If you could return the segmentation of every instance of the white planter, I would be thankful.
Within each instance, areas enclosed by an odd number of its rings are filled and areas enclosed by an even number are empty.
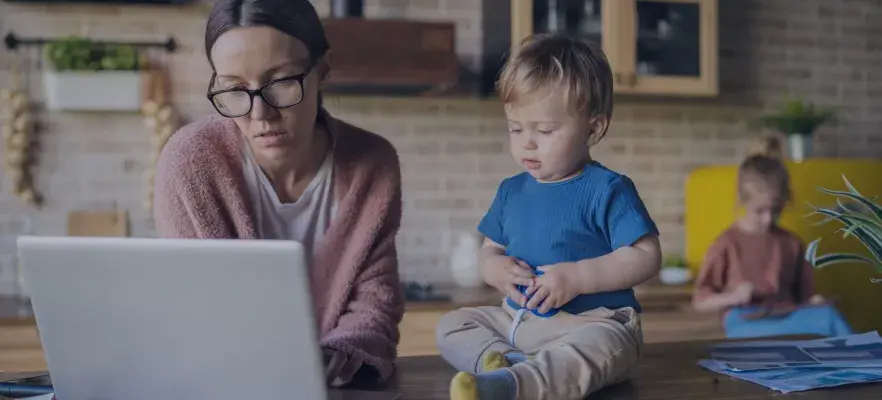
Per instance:
[[[478,265],[478,253],[481,243],[481,239],[478,235],[467,232],[463,232],[458,235],[457,243],[453,250],[450,260],[450,265],[452,277],[454,281],[459,287],[468,288],[476,288],[484,285],[484,281]]]
[[[687,268],[677,267],[663,267],[660,272],[659,276],[662,283],[670,285],[678,285],[687,283],[691,278],[691,272]]]
[[[142,74],[137,71],[98,71],[68,72],[46,71],[44,75],[44,86],[47,108],[51,110],[86,111],[140,111],[142,95]]]
[[[803,134],[790,134],[788,137],[788,152],[792,160],[799,162],[811,157],[813,154],[813,138],[811,135]]]

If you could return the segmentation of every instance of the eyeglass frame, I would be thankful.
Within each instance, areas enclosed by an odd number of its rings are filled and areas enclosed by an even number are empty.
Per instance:
[[[211,89],[217,78],[217,73],[213,70],[207,93],[207,97],[209,101],[220,115],[229,118],[238,118],[249,114],[253,111],[254,98],[259,97],[268,105],[276,109],[284,109],[293,107],[299,104],[303,101],[305,92],[305,85],[304,81],[307,76],[317,64],[315,59],[312,59],[302,72],[296,75],[285,76],[268,81],[256,89],[240,88],[235,88],[223,89],[212,91]],[[287,106],[278,106],[269,101],[263,93],[264,90],[271,85],[283,81],[289,81],[294,80],[300,85],[301,97],[297,102]],[[238,115],[230,116],[226,115],[218,109],[218,105],[213,100],[215,96],[229,92],[246,92],[249,96],[249,106],[247,111]]]

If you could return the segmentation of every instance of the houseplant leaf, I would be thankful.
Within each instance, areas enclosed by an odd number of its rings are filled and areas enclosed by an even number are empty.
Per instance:
[[[839,196],[845,197],[853,200],[867,207],[878,220],[882,221],[882,207],[875,204],[870,200],[865,198],[861,195],[848,192],[836,191],[820,188],[819,191],[829,194]]]
[[[57,71],[97,71],[101,70],[116,71],[126,71],[137,70],[139,55],[137,49],[130,45],[94,42],[89,39],[75,36],[53,41],[46,45],[45,54],[50,62]]]
[[[769,115],[762,117],[762,120],[767,127],[778,132],[790,135],[796,134],[805,135],[810,135],[814,133],[818,127],[828,122],[833,122],[835,119],[835,110],[827,108],[820,108],[812,104],[796,99],[790,99],[785,102],[777,111]]]
[[[824,268],[833,265],[844,263],[858,262],[870,264],[870,265],[875,267],[879,272],[882,272],[882,266],[877,265],[873,260],[859,255],[843,253],[829,253],[815,258],[809,261],[818,269]]]
[[[864,244],[877,259],[882,259],[882,240],[877,239],[877,235],[878,228],[874,228],[873,221],[867,218],[861,216],[850,214],[845,214],[832,210],[819,208],[813,213],[824,215],[839,221],[843,223],[846,227],[844,236],[854,236]],[[863,222],[868,220],[870,224]]]
[[[45,46],[45,56],[50,67],[44,70],[44,87],[47,109],[75,111],[131,111],[140,110],[143,99],[142,81],[138,60],[141,55],[136,46],[124,44],[97,42],[83,37],[71,37],[52,41]]]
[[[836,196],[838,209],[833,209],[810,206],[815,210],[810,214],[825,216],[824,220],[819,223],[823,224],[835,220],[844,225],[835,232],[843,232],[843,238],[853,237],[860,241],[868,250],[871,257],[850,253],[832,253],[819,256],[817,254],[820,239],[813,240],[807,247],[805,257],[815,268],[823,268],[837,264],[859,262],[868,264],[874,267],[878,272],[882,273],[882,208],[871,200],[862,195],[843,174],[843,179],[848,191],[841,191],[818,188],[821,192]],[[849,207],[842,202],[842,198],[849,199],[870,211],[865,213],[853,207]],[[870,278],[873,283],[882,282],[881,280]]]

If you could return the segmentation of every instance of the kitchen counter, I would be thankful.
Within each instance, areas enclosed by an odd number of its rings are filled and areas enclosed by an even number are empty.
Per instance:
[[[722,339],[724,335],[718,318],[694,312],[691,308],[692,285],[664,285],[656,279],[635,288],[635,294],[643,309],[641,320],[645,343],[656,343],[689,340],[701,340]],[[440,318],[448,312],[463,307],[494,305],[500,305],[503,297],[498,291],[487,286],[471,289],[459,288],[453,285],[434,285],[426,298],[445,297],[441,300],[407,301],[404,316],[400,325],[401,339],[398,349],[400,356],[437,355],[435,328]]]
[[[443,285],[433,285],[431,293],[433,298],[426,300],[408,300],[405,305],[406,312],[452,310],[457,308],[490,305],[499,305],[503,297],[498,291],[488,286],[484,286],[477,288],[461,288],[451,284]],[[635,288],[635,293],[643,308],[647,311],[676,309],[689,304],[691,293],[691,285],[668,286],[657,282],[651,282]],[[0,323],[12,323],[16,321],[31,322],[33,318],[29,301],[9,296],[0,296]],[[445,299],[436,299],[438,296]]]
[[[31,323],[33,322],[33,316],[29,300],[24,299],[8,295],[0,295],[0,325],[20,322]]]
[[[645,343],[652,343],[689,340],[721,339],[723,335],[719,319],[692,312],[689,306],[691,291],[690,285],[678,286],[668,286],[653,281],[634,289],[645,311],[641,317]],[[432,294],[446,296],[447,300],[418,301],[406,301],[406,311],[400,326],[401,338],[397,353],[402,356],[439,354],[435,345],[435,328],[439,319],[449,311],[462,307],[501,304],[502,296],[495,290],[487,286],[475,289],[464,289],[449,285],[439,285],[432,290]],[[0,297],[0,370],[32,370],[45,368],[39,337],[27,302],[17,301],[9,297]]]
[[[484,286],[477,288],[461,288],[451,284],[445,285],[433,285],[432,296],[449,297],[445,300],[407,300],[405,307],[405,312],[451,310],[463,307],[469,307],[501,304],[503,297],[495,288]],[[635,288],[635,295],[645,311],[665,311],[676,310],[689,305],[691,298],[692,286],[688,284],[684,285],[666,285],[654,280]]]

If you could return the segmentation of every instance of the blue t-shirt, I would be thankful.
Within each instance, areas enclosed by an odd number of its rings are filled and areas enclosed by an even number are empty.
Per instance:
[[[586,165],[578,176],[561,182],[541,183],[525,172],[503,180],[489,210],[477,228],[483,235],[506,248],[506,254],[528,263],[534,270],[538,267],[599,257],[608,254],[621,247],[631,245],[644,236],[658,233],[657,227],[646,209],[632,181],[628,177],[608,169],[595,161]],[[633,307],[639,313],[641,309],[632,289],[629,289],[578,296],[560,309],[575,314],[600,307],[612,308]],[[555,314],[558,309],[543,315],[536,310],[531,310],[535,315],[548,316]],[[514,309],[521,308],[512,299],[506,299]]]

